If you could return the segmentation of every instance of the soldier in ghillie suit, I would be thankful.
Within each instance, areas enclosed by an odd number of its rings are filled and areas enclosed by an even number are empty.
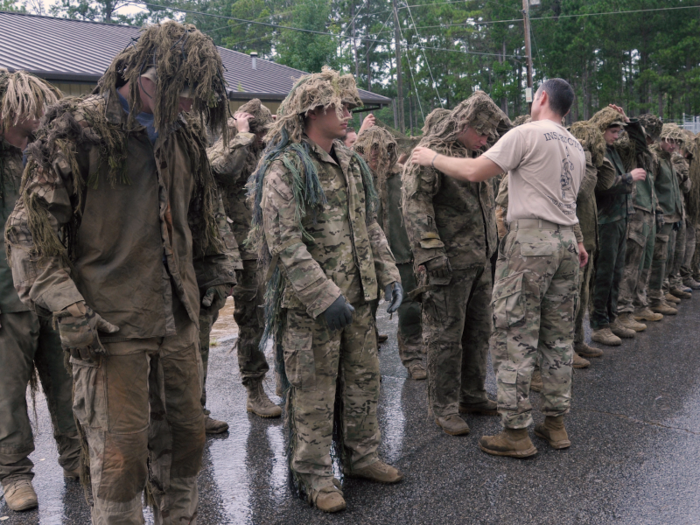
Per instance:
[[[198,314],[203,297],[224,301],[236,279],[226,255],[216,222],[217,192],[206,155],[204,124],[217,131],[226,123],[227,99],[221,60],[211,39],[189,25],[168,22],[144,28],[138,40],[117,56],[99,83],[99,93],[79,99],[66,99],[51,107],[36,141],[29,148],[20,199],[7,223],[6,234],[15,285],[22,300],[57,323],[63,348],[69,352],[74,384],[74,410],[90,465],[83,478],[91,497],[93,523],[143,524],[142,493],[146,486],[156,523],[194,523],[197,513],[197,481],[205,440],[201,396]]]
[[[632,195],[636,182],[645,180],[647,175],[645,169],[636,167],[635,163],[628,165],[621,158],[618,138],[624,129],[637,140],[645,141],[643,129],[638,121],[628,119],[621,108],[612,105],[599,111],[589,121],[598,127],[604,137],[606,143],[605,156],[612,164],[616,172],[615,182],[607,189],[596,191],[598,211],[599,252],[597,259],[590,320],[593,341],[610,346],[621,345],[621,337],[634,338],[635,331],[621,324],[618,319],[617,303],[624,270],[627,239],[627,228],[630,216],[635,212]]]
[[[427,352],[429,405],[436,422],[449,436],[467,434],[470,428],[459,413],[496,414],[496,403],[488,398],[484,386],[487,369],[488,342],[491,331],[490,301],[492,288],[491,256],[498,249],[492,186],[490,182],[478,183],[456,181],[430,166],[425,167],[408,163],[402,174],[403,196],[403,215],[411,246],[418,283],[422,288],[423,339]],[[504,114],[484,92],[477,91],[443,118],[418,144],[450,157],[473,157],[495,132]]]
[[[367,163],[372,171],[374,183],[379,197],[378,222],[384,232],[396,262],[401,278],[402,285],[407,295],[398,310],[399,319],[397,336],[399,355],[411,378],[417,380],[425,380],[426,372],[423,362],[423,350],[421,320],[421,303],[409,296],[416,289],[417,283],[413,268],[413,258],[401,211],[401,168],[397,163],[397,143],[388,131],[378,126],[374,126],[360,133],[354,145],[354,149]]]
[[[16,512],[36,507],[39,502],[31,484],[33,463],[28,457],[34,450],[33,436],[27,409],[26,391],[28,382],[36,387],[34,371],[36,367],[47,401],[59,454],[59,464],[63,467],[64,477],[74,479],[80,475],[80,443],[72,412],[72,379],[64,365],[58,332],[51,326],[51,319],[39,317],[21,302],[14,287],[10,268],[4,250],[0,257],[0,476],[7,506]],[[18,198],[23,167],[23,151],[32,139],[46,108],[60,99],[61,93],[41,79],[21,71],[12,73],[0,68],[0,207],[3,226],[12,211]]]
[[[695,254],[700,221],[700,163],[697,137],[690,130],[682,130],[686,138],[683,154],[688,165],[688,191],[684,193],[686,217],[686,235],[685,256],[680,268],[681,285],[694,290],[700,289],[700,283],[693,278],[694,271],[692,263]]]
[[[281,409],[270,400],[263,387],[263,381],[269,367],[264,354],[259,347],[264,328],[263,310],[264,292],[259,281],[257,257],[256,251],[245,244],[251,225],[252,211],[247,200],[246,182],[255,170],[264,147],[263,139],[273,121],[271,112],[256,98],[242,105],[228,124],[230,138],[227,145],[221,138],[207,151],[214,176],[223,196],[226,215],[233,221],[232,230],[240,250],[242,263],[238,273],[238,283],[233,292],[235,304],[234,317],[239,329],[237,348],[240,375],[248,393],[247,410],[263,418],[280,417]],[[208,319],[202,321],[211,326],[218,316],[218,312],[202,312]],[[206,377],[206,359],[203,352],[203,363]],[[221,422],[220,428],[228,424]],[[208,342],[208,335],[202,337]]]
[[[267,147],[251,182],[254,199],[252,238],[260,240],[260,256],[267,273],[266,310],[266,331],[273,334],[284,357],[283,383],[288,380],[286,424],[290,432],[289,463],[295,479],[303,487],[310,501],[323,511],[336,512],[346,507],[338,480],[334,479],[330,453],[335,417],[345,475],[394,484],[402,479],[402,473],[380,460],[377,454],[380,438],[376,412],[379,395],[380,372],[371,303],[377,299],[378,286],[385,291],[391,313],[399,308],[403,294],[399,273],[383,232],[376,222],[376,195],[370,170],[363,159],[342,144],[350,108],[362,104],[353,77],[324,68],[323,72],[299,78],[279,109],[277,120],[266,137]]]

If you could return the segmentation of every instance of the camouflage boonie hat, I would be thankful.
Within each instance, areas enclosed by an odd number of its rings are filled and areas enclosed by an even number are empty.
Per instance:
[[[378,155],[376,171],[375,175],[384,173],[394,166],[397,160],[397,144],[392,134],[387,130],[378,126],[374,126],[363,131],[358,137],[353,147],[356,152],[369,164],[371,161],[372,150],[376,148]]]
[[[589,121],[591,123],[595,125],[604,133],[609,127],[617,126],[624,127],[626,124],[622,115],[617,111],[609,107],[606,107],[596,113]]]
[[[250,128],[250,132],[256,134],[267,131],[274,121],[271,111],[267,107],[263,105],[259,99],[255,98],[245,103],[236,110],[236,113],[243,112],[251,114],[254,117],[248,121]]]
[[[570,132],[581,144],[583,148],[591,153],[592,162],[594,166],[599,167],[603,164],[606,148],[605,140],[602,133],[598,127],[589,121],[580,121],[575,123],[571,127]]]
[[[481,91],[475,91],[469,98],[462,102],[452,111],[451,115],[454,120],[458,122],[466,121],[469,127],[473,129],[480,135],[486,135],[493,138],[498,137],[497,129],[502,120],[508,119],[503,112],[485,92]]]
[[[17,71],[11,74],[6,68],[0,68],[0,115],[2,119],[0,123],[0,129],[12,127],[20,121],[28,118],[41,119],[47,107],[57,102],[62,96],[61,92],[44,80],[24,71]]]
[[[644,114],[639,117],[639,121],[643,127],[648,138],[654,141],[658,140],[662,129],[663,123],[662,119],[656,115],[650,114]]]
[[[663,125],[659,138],[663,140],[670,141],[676,141],[680,146],[684,145],[686,138],[684,134],[682,129],[677,125],[672,123],[667,123]]]

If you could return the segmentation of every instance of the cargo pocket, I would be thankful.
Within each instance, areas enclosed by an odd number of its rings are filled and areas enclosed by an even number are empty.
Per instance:
[[[71,358],[74,389],[73,400],[73,411],[80,424],[86,428],[95,428],[107,430],[108,426],[107,419],[107,405],[106,384],[104,380],[104,373],[97,363]]]
[[[517,382],[518,370],[504,370],[498,370],[497,377],[498,382],[503,386],[498,389],[498,398],[499,408],[502,408],[506,410],[514,411],[518,409]]]
[[[628,230],[627,238],[633,241],[644,248],[646,241],[644,234],[644,223],[640,221],[636,221],[630,223]]]
[[[313,336],[311,332],[291,329],[285,331],[282,343],[284,355],[285,373],[290,384],[296,388],[307,390],[315,387],[315,363],[313,353]]]
[[[666,235],[658,235],[657,233],[656,237],[654,247],[653,259],[660,261],[666,261],[668,253],[668,245],[670,236]]]
[[[521,243],[520,248],[521,256],[526,257],[540,257],[551,256],[555,254],[557,250],[557,244],[553,243]]]
[[[525,313],[523,294],[523,286],[524,272],[518,272],[496,282],[494,287],[492,303],[493,320],[495,328],[505,329],[523,320]]]

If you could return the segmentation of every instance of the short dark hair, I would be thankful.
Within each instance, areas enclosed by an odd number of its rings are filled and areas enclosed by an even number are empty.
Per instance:
[[[353,133],[357,131],[353,128],[354,127],[349,126],[346,129],[346,134],[349,133]]]
[[[549,105],[552,111],[563,117],[569,112],[573,103],[575,95],[573,90],[569,83],[563,79],[559,78],[549,79],[542,83],[539,89],[547,93],[549,98]]]

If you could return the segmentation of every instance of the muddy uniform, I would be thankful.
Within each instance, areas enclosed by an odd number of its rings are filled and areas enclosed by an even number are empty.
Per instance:
[[[273,258],[271,269],[280,268],[283,281],[281,304],[282,328],[279,336],[284,354],[285,372],[291,386],[288,395],[287,415],[291,433],[290,468],[310,495],[335,490],[330,450],[333,437],[334,407],[337,389],[340,408],[342,454],[346,468],[357,469],[366,467],[378,460],[377,451],[381,438],[376,414],[380,383],[380,373],[374,324],[370,304],[377,299],[377,287],[383,288],[401,279],[385,237],[377,222],[367,219],[365,189],[359,163],[352,152],[336,140],[331,155],[305,137],[303,137],[327,203],[319,210],[300,210],[295,197],[295,179],[304,188],[306,175],[298,156],[289,150],[271,164],[263,181],[261,202],[265,241]],[[352,323],[340,330],[331,332],[322,314],[342,295],[355,308]]]
[[[51,327],[51,318],[40,318],[21,302],[13,285],[12,275],[4,250],[0,257],[0,480],[5,485],[17,478],[33,478],[32,463],[28,456],[34,451],[32,431],[27,408],[26,390],[35,366],[38,372],[47,401],[59,454],[59,463],[67,473],[79,472],[80,462],[80,445],[72,410],[72,378],[65,368],[63,354],[58,333]],[[18,196],[23,167],[21,150],[0,139],[0,174],[1,188],[0,217],[4,225],[13,209]]]
[[[479,405],[488,401],[484,387],[491,322],[489,305],[492,287],[491,257],[497,248],[497,234],[494,210],[494,196],[491,182],[474,183],[457,181],[430,167],[407,164],[403,173],[403,216],[410,241],[419,285],[427,287],[422,295],[423,338],[427,353],[429,406],[436,418],[446,418],[458,414],[459,404]],[[432,282],[422,267],[431,260],[447,256],[452,273],[448,281]],[[471,157],[471,151],[460,145],[455,145],[450,153],[436,148],[437,152],[453,156]]]
[[[216,233],[213,202],[205,196],[215,189],[202,139],[181,116],[165,133],[155,136],[151,127],[136,126],[127,132],[127,105],[124,98],[97,95],[70,101],[48,124],[29,156],[28,176],[24,192],[8,222],[7,239],[10,244],[14,280],[21,299],[43,313],[57,313],[81,301],[119,328],[119,332],[99,335],[106,352],[87,359],[71,358],[74,386],[74,410],[89,447],[93,523],[142,523],[142,493],[148,477],[156,523],[190,523],[196,518],[198,498],[196,478],[200,469],[205,437],[201,404],[200,361],[197,338],[200,297],[208,287],[234,284],[234,275]],[[108,143],[106,133],[124,147],[122,178],[116,178],[102,154],[116,143]],[[50,239],[56,239],[59,231],[70,232],[69,250],[52,255]],[[37,260],[34,249],[48,255]]]

